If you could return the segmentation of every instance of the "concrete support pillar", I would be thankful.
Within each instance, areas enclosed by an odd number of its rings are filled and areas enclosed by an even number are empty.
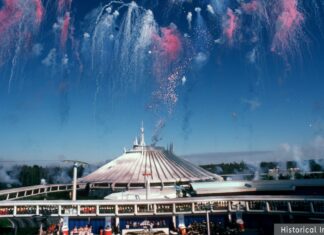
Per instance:
[[[73,184],[72,199],[74,201],[76,201],[77,195],[76,197],[76,192],[77,176],[77,163],[75,163],[73,167]]]
[[[313,215],[315,212],[313,202],[310,202],[310,211]]]
[[[175,228],[177,227],[176,220],[176,216],[174,215],[172,215],[172,222]]]
[[[232,214],[230,213],[228,213],[228,219],[231,224],[232,221]]]
[[[137,215],[138,213],[138,205],[136,204],[134,204],[134,214]]]
[[[269,202],[266,202],[266,211],[269,212],[270,212],[270,207]]]
[[[207,229],[207,235],[208,235],[212,234],[210,232],[210,224],[209,215],[209,211],[207,211],[206,214]]]
[[[120,219],[117,215],[115,218],[115,225],[118,229],[118,230],[120,233],[118,234],[121,234],[120,224]]]

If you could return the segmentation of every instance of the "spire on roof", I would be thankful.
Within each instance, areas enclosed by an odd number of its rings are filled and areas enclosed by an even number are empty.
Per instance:
[[[141,146],[145,146],[144,130],[144,124],[142,120],[141,133],[141,140],[140,144]]]
[[[133,145],[134,146],[138,146],[139,144],[138,143],[138,139],[136,135]]]

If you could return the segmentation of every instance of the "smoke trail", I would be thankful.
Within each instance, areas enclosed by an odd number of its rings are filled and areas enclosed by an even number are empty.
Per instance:
[[[39,27],[42,21],[44,12],[42,2],[39,0],[35,0],[31,2],[28,2],[20,0],[5,0],[0,11],[0,35],[1,33],[0,42],[0,65],[6,63],[10,61],[11,65],[8,84],[8,92],[10,92],[12,84],[19,61],[23,52],[28,51],[32,45],[31,40],[38,32]]]
[[[44,64],[46,66],[55,66],[56,62],[57,53],[55,48],[52,48],[49,52],[47,56],[42,60],[42,64]]]
[[[14,167],[13,166],[9,166],[1,165],[0,168],[0,183],[9,184],[20,184],[19,180],[18,179],[13,177],[10,173],[11,172],[15,171]]]
[[[213,5],[208,4],[206,9],[210,14],[215,15],[215,12],[212,6]]]
[[[13,58],[12,57],[11,68],[10,75],[8,83],[8,93],[10,93],[11,89],[11,87],[12,81],[14,77],[14,73],[16,68],[18,57],[20,53],[21,46],[22,40],[22,35],[20,35],[22,24],[23,23],[20,23],[19,28],[19,37],[18,41],[16,45],[16,47]]]
[[[131,2],[128,6],[128,9],[125,17],[119,29],[115,46],[116,46],[117,51],[115,51],[115,55],[119,60],[119,64],[116,65],[120,73],[120,77],[126,80],[120,80],[121,87],[127,87],[131,84],[129,80],[131,75],[133,75],[132,66],[132,53],[134,49],[134,43],[137,36],[137,21],[139,17],[139,8],[135,2]]]
[[[155,146],[158,142],[162,140],[161,133],[166,124],[166,123],[165,119],[161,118],[156,122],[156,124],[154,130],[154,131],[153,135],[151,139],[152,143],[152,146]]]
[[[140,29],[139,30],[139,34],[135,42],[134,55],[132,56],[134,61],[131,63],[134,65],[135,77],[138,78],[142,79],[145,77],[144,70],[151,67],[150,57],[151,53],[152,41],[153,35],[156,35],[158,30],[157,25],[154,19],[154,16],[152,11],[148,10],[144,15],[141,21],[140,25],[142,25]],[[137,82],[135,82],[135,85],[137,85]],[[149,59],[146,58],[149,57]]]
[[[63,24],[62,26],[60,38],[61,48],[65,49],[68,36],[70,24],[70,13],[68,12],[66,12],[63,20]]]
[[[189,11],[186,17],[188,24],[189,29],[191,29],[192,15],[191,11],[190,13]]]

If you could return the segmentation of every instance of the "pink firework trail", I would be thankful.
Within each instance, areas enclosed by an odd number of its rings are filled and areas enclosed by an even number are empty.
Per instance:
[[[176,86],[177,88],[179,74],[178,63],[182,50],[182,43],[180,35],[175,28],[168,27],[164,28],[161,28],[161,35],[153,35],[152,38],[154,42],[154,46],[153,46],[155,57],[154,67],[155,71],[155,75],[159,86],[159,90],[153,93],[153,96],[167,106],[168,110],[168,113],[171,113],[176,102],[177,102],[178,98],[176,91]]]
[[[34,0],[36,8],[36,23],[39,24],[40,24],[43,18],[44,12],[44,8],[41,0]]]
[[[19,2],[16,0],[5,0],[3,8],[0,11],[0,33],[2,34],[4,33],[14,25],[22,19],[23,13],[21,9],[20,10]],[[2,38],[1,36],[0,39]]]
[[[65,48],[68,36],[70,24],[70,14],[71,13],[67,12],[64,17],[61,33],[60,39],[61,45],[61,47],[64,49]]]
[[[154,68],[157,79],[161,79],[167,76],[171,69],[171,65],[175,64],[180,55],[182,49],[182,45],[180,37],[176,29],[168,27],[166,28],[161,28],[161,36],[156,34],[152,35],[152,39],[154,43],[153,45],[153,49],[155,57]]]
[[[61,13],[65,11],[69,11],[71,7],[72,1],[73,0],[58,0],[58,8],[57,6],[58,13]]]
[[[181,42],[179,35],[175,29],[167,27],[168,28],[163,28],[161,29],[162,35],[161,37],[157,35],[153,35],[153,39],[155,40],[156,45],[156,49],[160,55],[167,59],[170,63],[176,60],[180,54],[182,45]]]
[[[230,43],[233,41],[233,37],[235,32],[236,31],[238,26],[237,25],[237,17],[234,13],[229,7],[227,10],[227,18],[224,25],[223,32],[226,37]]]
[[[241,6],[242,8],[245,13],[251,13],[255,12],[260,8],[260,4],[262,4],[257,0],[253,0],[253,1],[246,3],[243,2]]]
[[[281,0],[281,11],[277,19],[276,26],[276,31],[273,40],[272,44],[271,51],[281,54],[289,49],[296,39],[296,38],[301,31],[301,26],[304,20],[304,16],[298,9],[297,3],[298,4],[297,0]]]

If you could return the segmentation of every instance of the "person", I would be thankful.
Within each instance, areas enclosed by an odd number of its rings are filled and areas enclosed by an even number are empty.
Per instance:
[[[90,224],[88,230],[88,235],[93,235],[92,230],[92,226]]]
[[[76,226],[75,226],[71,232],[70,234],[72,235],[77,234],[78,234],[78,230]]]

